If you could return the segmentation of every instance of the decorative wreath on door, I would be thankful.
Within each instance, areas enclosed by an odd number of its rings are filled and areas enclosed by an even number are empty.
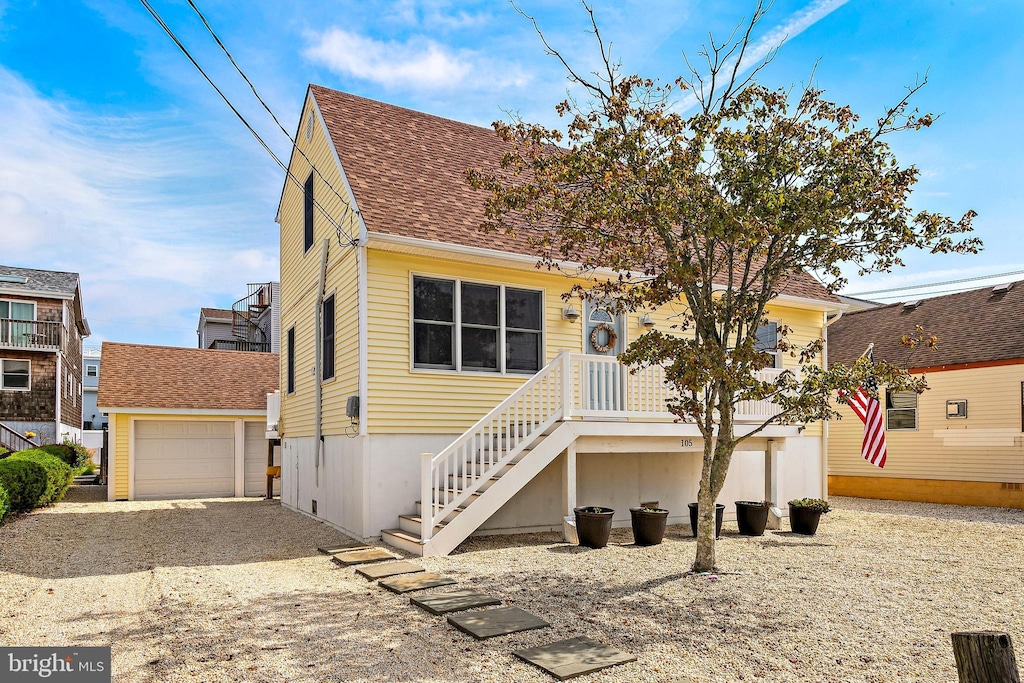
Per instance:
[[[593,349],[599,353],[606,353],[615,347],[617,335],[611,325],[603,323],[594,327],[590,336],[590,342]],[[599,344],[600,334],[603,330],[607,333],[606,344]]]

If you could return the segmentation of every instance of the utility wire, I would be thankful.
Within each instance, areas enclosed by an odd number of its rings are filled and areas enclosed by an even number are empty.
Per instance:
[[[916,285],[848,294],[843,294],[847,296],[856,297],[871,295],[922,289],[969,282],[999,278],[1024,274],[1024,270],[1019,270],[998,274],[986,275],[947,281],[938,282],[927,284]],[[892,297],[879,297],[882,298],[894,298]]]
[[[150,3],[149,0],[139,0],[142,4],[180,50],[189,60],[258,142],[284,172],[291,181],[304,192],[304,184],[298,180],[276,154],[255,130],[229,99],[206,73]],[[336,231],[344,234],[351,239],[351,237],[321,204],[316,199],[311,197],[312,203],[330,223],[334,226]]]
[[[242,79],[246,82],[253,94],[281,131],[292,144],[294,149],[305,159],[316,174],[345,207],[345,211],[337,223],[343,222],[350,212],[356,212],[345,198],[326,178],[302,149],[298,147],[297,139],[293,138],[258,92],[254,85],[235,60],[232,55],[193,0],[187,0],[190,6],[198,16],[210,34]],[[346,232],[345,235],[350,242],[354,241],[353,237]]]
[[[974,291],[987,288],[987,286],[982,286],[980,287],[956,288],[942,290],[931,292],[926,292],[918,294],[917,297],[926,298],[944,294],[957,293],[961,293],[969,291]],[[887,296],[875,297],[875,298],[883,300],[898,299],[902,299],[904,295],[885,295]]]

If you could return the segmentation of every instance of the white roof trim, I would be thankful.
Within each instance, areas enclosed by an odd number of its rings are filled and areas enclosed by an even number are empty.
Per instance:
[[[75,293],[67,294],[62,293],[19,289],[7,289],[0,286],[0,295],[9,296],[35,297],[71,301],[75,299]]]
[[[97,406],[98,410],[110,414],[164,415],[205,416],[266,416],[266,410],[218,409],[167,408],[108,407],[104,406]]]

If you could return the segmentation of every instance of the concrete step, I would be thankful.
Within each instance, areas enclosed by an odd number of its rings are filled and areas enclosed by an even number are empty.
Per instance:
[[[414,535],[401,529],[386,529],[381,532],[383,542],[393,547],[417,556],[423,556],[423,547],[418,535]]]
[[[420,515],[399,515],[399,528],[404,531],[413,535],[417,538],[421,536],[422,523]],[[434,534],[442,530],[446,522],[442,522],[434,525]],[[458,511],[455,511],[457,516]]]

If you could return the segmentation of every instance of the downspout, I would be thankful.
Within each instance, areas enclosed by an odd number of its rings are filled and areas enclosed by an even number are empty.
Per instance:
[[[316,309],[315,314],[315,356],[314,367],[315,407],[315,446],[317,450],[315,464],[315,486],[319,489],[320,473],[320,468],[323,457],[322,412],[322,313],[323,297],[325,289],[326,271],[329,249],[329,238],[324,238],[322,242],[321,259],[318,282],[317,293],[315,300]]]
[[[822,427],[822,465],[821,482],[822,500],[828,500],[828,443],[829,421],[824,419]],[[828,327],[837,321],[843,316],[844,309],[835,309],[836,315],[830,319],[829,316],[830,311],[824,312],[825,320],[823,328],[824,343],[822,353],[822,369],[827,371],[828,367]]]

